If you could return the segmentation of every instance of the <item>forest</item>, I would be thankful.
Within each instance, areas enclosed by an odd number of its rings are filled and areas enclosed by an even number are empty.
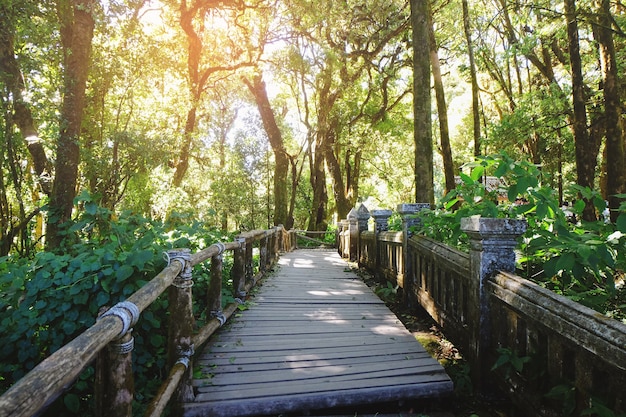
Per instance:
[[[0,188],[1,255],[16,253],[27,256],[42,247],[59,247],[65,225],[81,209],[73,200],[83,193],[111,212],[129,212],[164,221],[176,212],[225,230],[248,229],[277,224],[319,231],[344,217],[357,202],[366,201],[371,208],[391,208],[402,201],[438,202],[453,187],[462,166],[477,156],[503,151],[516,160],[527,160],[540,167],[543,179],[557,191],[560,201],[578,198],[569,188],[572,183],[601,193],[616,214],[624,184],[621,69],[624,44],[622,4],[607,1],[573,3],[486,1],[471,2],[339,1],[105,1],[1,1],[2,173]],[[596,216],[592,205],[587,203],[586,219]]]
[[[593,276],[593,286],[624,284],[620,274],[606,276],[606,268],[620,270],[626,262],[622,247],[626,238],[626,165],[623,105],[626,56],[626,9],[620,1],[600,0],[458,0],[53,0],[0,0],[0,309],[3,328],[13,335],[0,354],[16,361],[0,363],[2,388],[94,318],[97,307],[130,293],[161,265],[156,260],[164,247],[197,247],[243,231],[280,225],[312,231],[329,230],[359,202],[371,210],[395,208],[398,203],[421,202],[451,213],[448,218],[433,212],[425,227],[445,240],[459,241],[458,229],[447,220],[474,213],[536,217],[537,234],[527,242],[530,275],[540,271],[579,279],[585,270]],[[49,291],[58,284],[85,306],[59,335],[47,331],[60,323],[72,300]],[[484,186],[486,177],[501,177],[506,203],[496,210],[489,202],[499,198]],[[48,313],[45,324],[25,308],[22,321],[15,306],[29,302]],[[555,220],[566,201],[579,225]],[[79,413],[78,395],[65,400],[65,407]],[[146,343],[161,349],[162,338],[156,331]],[[603,237],[601,243],[589,237],[589,230]],[[158,320],[148,320],[148,329],[158,329]]]

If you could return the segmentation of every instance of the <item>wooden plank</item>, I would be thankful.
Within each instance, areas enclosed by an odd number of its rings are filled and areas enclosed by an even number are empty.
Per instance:
[[[249,385],[253,384],[265,386],[270,383],[309,380],[323,378],[329,381],[337,381],[347,379],[366,379],[397,376],[402,375],[412,375],[437,371],[440,365],[431,358],[422,358],[418,360],[399,359],[394,361],[374,362],[362,362],[358,364],[347,363],[343,365],[334,365],[326,364],[313,367],[299,367],[295,368],[289,367],[275,369],[247,371],[243,369],[233,372],[226,372],[222,370],[214,375],[210,375],[203,379],[198,378],[194,381],[194,385],[201,387],[209,386],[214,387],[219,386],[244,388]],[[272,389],[278,388],[275,384]]]
[[[212,369],[219,366],[219,373],[237,373],[253,371],[258,371],[282,369],[296,369],[323,366],[341,366],[348,365],[357,366],[361,364],[368,364],[373,360],[377,363],[396,362],[394,361],[418,360],[431,357],[425,352],[409,354],[404,353],[398,354],[377,354],[364,356],[344,357],[326,357],[322,358],[316,355],[311,355],[305,358],[295,358],[290,360],[282,357],[267,361],[260,359],[252,359],[247,361],[227,358],[216,358],[197,361],[196,364],[208,369]]]
[[[370,357],[374,358],[378,356],[387,354],[391,355],[400,354],[410,355],[419,354],[426,352],[422,349],[418,349],[413,342],[402,342],[391,345],[386,345],[372,346],[362,350],[356,350],[349,348],[341,347],[323,348],[308,350],[303,349],[285,350],[278,350],[260,353],[258,352],[236,352],[204,353],[198,357],[198,361],[209,360],[216,360],[225,358],[234,363],[249,363],[261,361],[283,361],[287,358],[296,358],[299,360],[322,359],[327,360],[335,358],[347,358]]]
[[[241,400],[224,400],[219,403],[186,404],[185,415],[189,417],[209,416],[216,417],[234,417],[254,415],[255,411],[261,410],[268,415],[306,410],[350,406],[356,404],[363,405],[395,401],[408,398],[418,399],[428,397],[435,397],[446,393],[449,387],[447,382],[433,382],[426,387],[422,386],[405,386],[401,385],[395,386],[339,390],[331,393],[308,393],[296,395],[286,395],[276,396],[270,399],[265,398]]]
[[[339,405],[367,404],[372,401],[439,396],[451,392],[452,384],[442,367],[433,359],[371,290],[353,274],[334,252],[312,251],[299,251],[282,256],[278,273],[268,279],[250,301],[250,308],[240,313],[214,337],[203,353],[196,357],[197,374],[204,375],[193,382],[197,394],[194,403],[184,404],[184,414],[190,416],[238,416],[280,413]]]

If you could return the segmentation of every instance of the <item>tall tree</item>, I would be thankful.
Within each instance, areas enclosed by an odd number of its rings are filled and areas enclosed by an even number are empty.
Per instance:
[[[428,0],[410,0],[413,53],[413,78],[414,98],[413,98],[415,157],[415,196],[416,202],[434,204],[434,187],[431,106],[430,79],[430,60],[423,58],[429,56],[429,34],[428,23],[429,9]]]
[[[62,240],[61,225],[70,219],[73,207],[73,201],[76,193],[80,155],[80,140],[81,126],[85,104],[85,92],[89,69],[91,46],[95,24],[94,17],[98,4],[96,0],[59,0],[57,4],[57,12],[60,23],[60,31],[64,60],[63,101],[61,112],[60,130],[56,148],[55,174],[50,201],[50,210],[47,225],[47,244],[49,248],[55,248],[59,246]]]
[[[267,135],[274,154],[274,182],[273,186],[274,202],[274,225],[286,225],[288,216],[288,202],[287,179],[290,163],[290,158],[284,146],[282,134],[279,128],[271,105],[267,94],[266,85],[262,78],[262,74],[256,74],[252,81],[243,79],[254,97]]]
[[[439,59],[438,48],[433,24],[432,9],[429,5],[429,37],[430,59],[433,77],[438,116],[439,123],[440,143],[440,152],[443,159],[443,163],[445,183],[445,194],[455,188],[454,168],[452,154],[448,121],[448,112],[445,95]]]
[[[51,184],[52,166],[47,157],[29,104],[24,100],[23,93],[25,89],[24,78],[16,57],[15,46],[15,27],[14,20],[23,16],[17,16],[15,11],[19,7],[12,1],[2,1],[0,6],[0,80],[11,94],[13,111],[12,120],[18,128],[27,144],[27,148],[32,159],[35,173],[42,191],[49,195],[51,191]],[[21,11],[24,15],[30,14],[28,8],[33,6],[28,3],[22,3]]]
[[[474,155],[477,156],[481,154],[480,131],[480,120],[479,97],[479,92],[476,67],[474,56],[474,48],[471,33],[471,29],[468,2],[467,0],[462,0],[463,22],[463,26],[467,47],[468,63],[470,74],[472,98],[472,113],[473,129]]]
[[[594,183],[596,164],[597,148],[593,141],[595,136],[590,136],[587,127],[587,112],[585,96],[585,86],[583,77],[578,28],[578,20],[575,0],[565,0],[564,4],[572,78],[573,120],[572,127],[575,141],[576,153],[577,182],[579,186],[594,188]],[[596,219],[595,209],[592,201],[585,199],[585,208],[583,212],[583,218],[588,221],[592,221]]]
[[[220,74],[231,73],[240,68],[254,65],[262,51],[260,48],[251,47],[251,33],[255,29],[239,23],[240,20],[245,20],[244,15],[246,11],[245,5],[233,0],[221,2],[212,2],[180,0],[179,13],[179,23],[186,36],[188,45],[187,68],[189,99],[189,104],[183,130],[183,138],[176,164],[172,182],[175,187],[180,186],[188,170],[193,141],[197,126],[197,116],[203,95],[212,78]],[[225,30],[222,34],[225,38],[217,40],[218,30],[206,21],[211,19],[212,14],[222,14],[216,18],[227,22],[232,30]],[[219,53],[214,53],[213,48],[220,49]],[[207,41],[212,41],[213,45],[207,45]]]
[[[602,71],[605,118],[605,124],[606,146],[605,144],[607,186],[606,190],[612,221],[616,221],[619,214],[618,209],[622,199],[616,195],[626,193],[626,172],[624,144],[624,139],[621,121],[622,108],[619,89],[620,83],[615,47],[613,39],[612,26],[613,19],[611,13],[609,0],[597,0],[597,5],[599,21],[594,27],[594,32],[600,48],[600,59]]]

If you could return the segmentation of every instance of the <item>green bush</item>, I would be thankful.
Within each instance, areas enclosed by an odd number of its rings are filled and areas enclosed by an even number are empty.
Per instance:
[[[87,195],[82,194],[77,202],[82,208],[80,215],[69,227],[63,248],[57,252],[39,252],[31,259],[7,257],[0,260],[0,319],[2,344],[0,348],[0,393],[4,391],[42,360],[74,338],[94,323],[101,307],[110,306],[125,299],[155,276],[165,265],[162,254],[169,249],[185,247],[193,251],[219,241],[231,241],[233,236],[227,236],[196,223],[173,217],[164,223],[153,222],[140,216],[124,213],[117,218],[108,210],[100,207]],[[162,296],[143,312],[134,329],[135,347],[133,354],[136,387],[141,387],[136,398],[138,408],[154,393],[165,377],[164,372],[167,329],[167,297]],[[93,368],[88,368],[61,401],[55,402],[47,413],[51,415],[91,415],[90,402],[93,391]],[[210,278],[209,265],[197,265],[194,272],[194,292],[201,295],[194,307],[199,315],[204,309],[204,299]],[[225,280],[232,263],[232,257],[225,259]]]
[[[471,216],[525,218],[528,223],[528,230],[520,240],[519,274],[543,286],[612,317],[626,321],[626,290],[623,279],[626,268],[626,204],[620,208],[620,214],[615,224],[605,222],[601,220],[594,222],[572,222],[561,209],[555,190],[544,184],[541,171],[530,162],[513,160],[505,154],[479,157],[476,162],[467,165],[471,170],[469,175],[461,174],[462,184],[445,196],[439,209],[420,212],[421,224],[420,233],[463,250],[468,250],[468,238],[460,229],[460,218]],[[606,207],[605,201],[595,192],[578,186],[572,186],[570,192],[593,202],[600,214]],[[500,178],[503,187],[498,190],[487,190],[480,178],[487,174]],[[584,202],[580,199],[571,209],[577,218],[581,218]],[[498,196],[506,195],[509,201],[498,204]]]

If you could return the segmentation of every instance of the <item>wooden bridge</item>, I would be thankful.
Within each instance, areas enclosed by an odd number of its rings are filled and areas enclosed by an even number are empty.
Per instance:
[[[346,407],[400,400],[440,397],[452,392],[452,383],[441,365],[431,357],[376,295],[351,271],[335,251],[299,250],[281,255],[278,272],[270,277],[251,300],[252,305],[216,335],[196,361],[196,367],[201,366],[201,377],[194,380],[195,400],[184,404],[184,416],[222,416],[226,417],[276,414],[342,406]]]
[[[296,232],[276,228],[243,233],[232,242],[214,244],[193,254],[187,249],[170,250],[166,254],[168,265],[154,278],[125,300],[105,311],[93,325],[40,363],[0,397],[0,417],[25,417],[40,414],[76,380],[83,369],[95,362],[94,409],[96,416],[131,416],[135,388],[132,374],[133,326],[141,319],[140,314],[162,294],[168,292],[168,350],[167,365],[169,372],[157,394],[147,406],[144,417],[162,416],[168,404],[175,404],[176,414],[191,416],[249,416],[306,413],[312,410],[359,406],[403,400],[438,398],[451,393],[453,384],[440,365],[432,359],[392,313],[354,273],[335,251],[295,251]],[[207,294],[193,294],[193,266],[210,260],[211,278]],[[201,329],[195,326],[193,303],[198,295],[207,299],[206,313],[212,317]],[[222,255],[232,251],[233,265],[229,279],[223,279]],[[224,282],[231,282],[235,301],[224,305],[222,295]],[[250,296],[250,290],[265,276],[260,291]],[[251,302],[248,310],[240,311],[244,296]],[[277,261],[278,273],[270,273]],[[194,352],[204,345],[208,346],[204,351]]]

